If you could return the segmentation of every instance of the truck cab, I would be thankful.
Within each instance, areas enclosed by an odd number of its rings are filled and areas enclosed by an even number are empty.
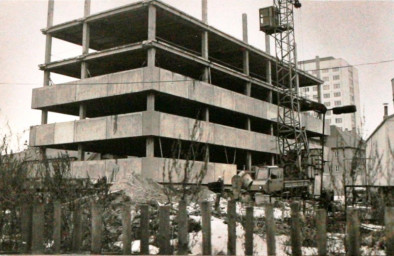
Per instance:
[[[254,174],[254,180],[250,175],[241,173],[240,174],[244,182],[244,187],[248,187],[250,192],[262,192],[265,194],[270,194],[284,190],[283,189],[284,184],[283,179],[283,168],[276,166],[254,166],[251,173]]]

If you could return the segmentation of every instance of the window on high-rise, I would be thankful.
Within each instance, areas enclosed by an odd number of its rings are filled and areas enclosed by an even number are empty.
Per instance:
[[[328,69],[324,69],[323,68],[322,73],[328,73],[329,70]]]
[[[313,91],[317,91],[318,87],[317,86],[313,86]]]
[[[330,102],[324,102],[324,105],[328,107],[330,106]]]
[[[317,100],[318,98],[318,96],[317,95],[313,95],[313,99]]]
[[[331,87],[327,84],[323,85],[323,87],[324,90],[329,90],[330,88]]]
[[[334,84],[334,88],[337,89],[341,88],[340,87],[340,84]]]
[[[329,77],[323,77],[323,81],[329,81]]]
[[[335,92],[334,95],[334,97],[338,97],[341,96],[341,92]]]
[[[338,75],[334,75],[336,76],[333,76],[334,81],[335,80],[339,80],[340,76]]]
[[[335,121],[337,123],[342,123],[342,118],[336,118]]]
[[[309,87],[305,87],[304,90],[305,92],[309,92]]]
[[[333,72],[338,72],[339,70],[339,68],[333,68]]]
[[[336,106],[340,106],[341,105],[341,101],[335,101],[334,104]]]
[[[329,94],[324,94],[323,97],[326,98],[330,98],[330,94],[328,93]]]

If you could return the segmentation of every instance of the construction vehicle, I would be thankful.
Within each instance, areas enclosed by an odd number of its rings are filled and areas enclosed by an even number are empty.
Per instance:
[[[284,169],[280,167],[276,166],[254,166],[251,172],[247,171],[241,171],[238,175],[241,179],[242,183],[241,188],[251,193],[252,197],[255,197],[257,193],[264,195],[278,196],[287,197],[290,195],[296,195],[305,197],[308,193],[308,189],[311,183],[308,179],[300,179],[284,180]]]

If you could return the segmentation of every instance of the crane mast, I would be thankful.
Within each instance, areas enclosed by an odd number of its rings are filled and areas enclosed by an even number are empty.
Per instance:
[[[303,178],[307,176],[306,172],[307,168],[309,150],[308,141],[305,130],[302,126],[300,114],[300,104],[298,98],[298,93],[299,83],[297,71],[297,64],[296,45],[294,31],[294,7],[298,8],[302,5],[296,0],[274,0],[274,6],[260,9],[260,30],[274,38],[275,43],[276,65],[276,74],[275,85],[281,90],[277,94],[278,108],[277,133],[280,161],[285,170],[285,176],[295,178]]]

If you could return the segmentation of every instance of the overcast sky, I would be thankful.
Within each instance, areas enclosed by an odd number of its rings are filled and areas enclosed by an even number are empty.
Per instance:
[[[317,54],[321,57],[331,56],[344,59],[354,65],[394,60],[394,1],[301,1],[303,6],[296,11],[296,39],[298,47],[298,60],[314,58]],[[0,134],[8,133],[7,121],[14,135],[19,134],[22,142],[28,138],[28,127],[40,123],[40,111],[31,110],[31,97],[32,89],[42,86],[43,74],[37,67],[44,61],[45,36],[39,31],[46,26],[47,0],[23,0],[0,0]],[[369,135],[382,120],[384,102],[390,103],[389,113],[393,113],[391,81],[394,76],[394,61],[384,63],[358,66],[362,108],[365,119],[365,136]],[[208,21],[210,25],[240,39],[242,35],[241,13],[248,13],[249,29],[249,43],[264,50],[264,34],[259,31],[258,16],[258,9],[272,4],[272,0],[208,0]],[[54,25],[59,23],[83,17],[83,0],[55,0]],[[81,54],[81,48],[54,39],[52,51],[52,61],[75,56]],[[201,18],[201,0],[163,0],[167,3],[197,18]],[[91,8],[93,13],[135,2],[134,0],[93,0]],[[57,122],[76,118],[49,114],[49,122]],[[65,82],[65,77],[53,75],[52,80],[56,83]]]

